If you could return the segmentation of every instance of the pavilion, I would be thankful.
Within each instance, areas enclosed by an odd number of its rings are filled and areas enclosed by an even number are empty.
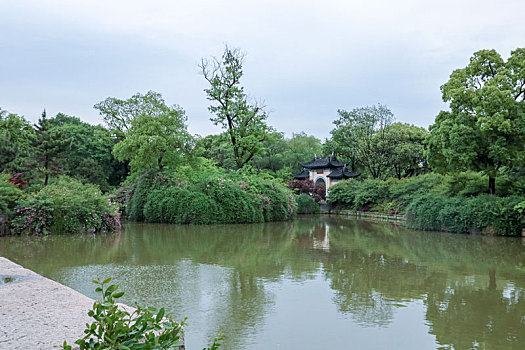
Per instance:
[[[360,173],[347,169],[347,164],[340,161],[333,155],[327,157],[315,157],[309,162],[300,164],[304,169],[301,173],[292,175],[295,179],[302,180],[309,179],[316,185],[324,183],[326,190],[326,194],[328,194],[328,188],[342,180],[358,177]]]

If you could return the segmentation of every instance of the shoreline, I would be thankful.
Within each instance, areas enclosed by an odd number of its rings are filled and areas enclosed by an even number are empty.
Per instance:
[[[320,212],[321,215],[325,215],[348,216],[353,217],[363,221],[380,222],[386,222],[398,224],[405,226],[407,224],[405,215],[391,215],[373,212],[360,212],[348,210],[330,209],[321,209]]]

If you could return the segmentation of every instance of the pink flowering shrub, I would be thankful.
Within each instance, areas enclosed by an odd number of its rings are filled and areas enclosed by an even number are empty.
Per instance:
[[[50,234],[110,231],[121,228],[118,203],[112,202],[108,196],[103,194],[97,185],[83,184],[76,180],[66,177],[62,177],[30,196],[21,202],[10,225],[12,233],[17,234],[45,235]]]

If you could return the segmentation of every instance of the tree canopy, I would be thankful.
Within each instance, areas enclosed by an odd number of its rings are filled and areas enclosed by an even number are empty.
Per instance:
[[[132,171],[154,168],[162,169],[166,166],[176,166],[181,164],[185,156],[189,155],[194,142],[192,137],[187,131],[185,111],[177,105],[167,106],[160,94],[150,91],[142,101],[139,93],[127,101],[130,107],[136,114],[126,115],[126,129],[125,138],[114,146],[113,153],[119,161],[129,160]],[[136,109],[130,105],[137,103]],[[149,100],[149,104],[144,102]]]
[[[440,112],[430,130],[427,156],[433,169],[444,172],[469,170],[482,171],[489,175],[489,193],[495,194],[495,179],[502,168],[522,163],[525,153],[525,49],[521,48],[511,52],[510,58],[505,62],[495,50],[482,50],[474,53],[466,67],[453,71],[448,82],[441,87],[443,101],[449,102],[450,110]]]

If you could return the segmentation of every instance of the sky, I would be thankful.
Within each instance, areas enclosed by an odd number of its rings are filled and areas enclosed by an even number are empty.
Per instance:
[[[440,110],[448,108],[441,98],[440,88],[454,69],[465,67],[474,52],[483,49],[495,49],[506,59],[515,48],[525,47],[525,0],[390,1],[386,0],[352,1],[269,0],[263,1],[237,0],[206,1],[200,0],[144,1],[76,0],[0,0],[0,108],[22,115],[35,123],[44,108],[50,116],[61,112],[94,124],[102,123],[102,118],[92,106],[108,97],[127,99],[137,92],[144,93],[151,90],[161,93],[168,104],[178,104],[187,112],[189,132],[205,135],[221,132],[210,120],[209,104],[204,89],[208,86],[198,67],[201,59],[221,55],[225,44],[246,52],[242,84],[251,98],[264,102],[270,112],[269,124],[289,136],[302,131],[320,138],[329,137],[338,109],[350,109],[380,103],[391,109],[398,121],[428,127]]]

